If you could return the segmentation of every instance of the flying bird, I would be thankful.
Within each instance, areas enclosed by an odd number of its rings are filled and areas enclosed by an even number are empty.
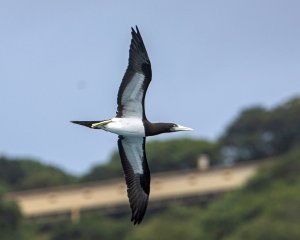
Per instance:
[[[137,26],[135,30],[131,27],[131,34],[132,36],[129,53],[129,61],[128,66],[119,88],[117,99],[117,111],[115,117],[107,120],[95,121],[70,121],[73,123],[85,126],[94,129],[100,129],[114,133],[118,135],[118,148],[127,186],[127,193],[132,213],[131,221],[135,224],[141,222],[145,214],[147,208],[150,190],[150,173],[146,158],[145,145],[146,137],[156,135],[163,133],[193,130],[190,128],[173,123],[152,123],[147,119],[145,111],[145,96],[152,77],[151,64],[141,35]]]

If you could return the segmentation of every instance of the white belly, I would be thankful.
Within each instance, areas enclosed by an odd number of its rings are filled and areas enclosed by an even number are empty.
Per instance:
[[[144,137],[145,135],[145,131],[143,123],[141,119],[135,118],[113,118],[111,122],[101,127],[101,129],[120,135],[127,136],[139,136]]]

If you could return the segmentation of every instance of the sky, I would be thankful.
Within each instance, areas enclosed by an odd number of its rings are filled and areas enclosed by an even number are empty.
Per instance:
[[[36,0],[20,1],[14,0],[8,1],[0,0],[0,155],[22,158],[32,158],[61,168],[73,174],[83,174],[96,164],[105,163],[116,148],[117,136],[100,130],[94,130],[71,124],[69,120],[99,120],[108,119],[115,116],[117,90],[127,66],[129,46],[131,38],[130,27],[138,25],[146,46],[152,65],[152,81],[147,93],[146,110],[149,121],[173,122],[196,129],[192,132],[180,133],[151,137],[152,140],[158,140],[183,137],[217,139],[243,108],[258,105],[273,107],[300,93],[300,1],[267,0],[163,1],[158,0],[146,1],[96,1],[62,0],[44,1]]]

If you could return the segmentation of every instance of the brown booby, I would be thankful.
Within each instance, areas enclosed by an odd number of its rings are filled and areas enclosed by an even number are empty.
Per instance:
[[[193,129],[172,123],[150,123],[146,117],[144,104],[146,92],[151,80],[152,74],[150,61],[138,27],[137,26],[135,31],[132,27],[132,38],[129,53],[129,61],[128,66],[119,88],[117,100],[118,105],[117,110],[116,117],[108,120],[96,121],[72,121],[72,123],[78,124],[95,129],[100,129],[114,133],[119,136],[118,143],[119,152],[124,173],[127,186],[127,192],[132,213],[131,221],[135,224],[141,222],[146,212],[150,190],[150,173],[147,162],[145,150],[145,141],[147,136],[157,135],[163,133],[192,130]]]

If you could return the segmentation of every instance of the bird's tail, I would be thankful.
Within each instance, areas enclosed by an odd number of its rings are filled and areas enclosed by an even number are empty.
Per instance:
[[[93,121],[71,121],[72,123],[81,125],[91,128],[95,129],[100,128],[105,125],[113,121],[110,118],[109,120]]]

